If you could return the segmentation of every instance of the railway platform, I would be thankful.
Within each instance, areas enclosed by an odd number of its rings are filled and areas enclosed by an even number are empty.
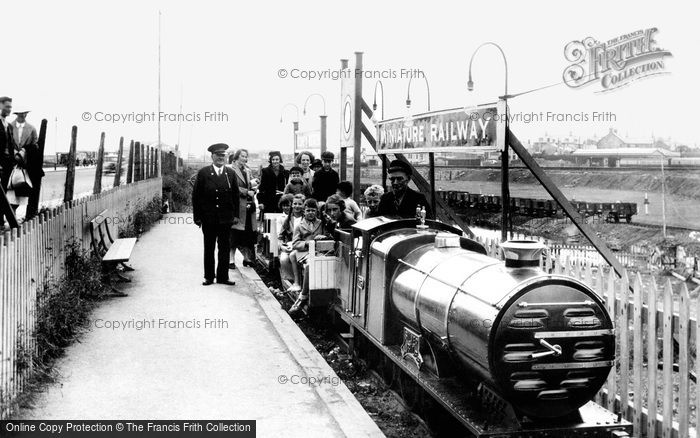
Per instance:
[[[130,273],[133,282],[118,286],[129,296],[104,302],[93,312],[88,333],[69,348],[56,367],[59,379],[38,396],[33,408],[20,413],[18,418],[43,420],[58,419],[103,419],[170,420],[203,419],[256,420],[257,436],[352,437],[382,437],[381,431],[263,284],[253,269],[239,267],[231,273],[236,286],[202,285],[202,236],[189,214],[168,214],[139,239],[130,262],[136,271]]]

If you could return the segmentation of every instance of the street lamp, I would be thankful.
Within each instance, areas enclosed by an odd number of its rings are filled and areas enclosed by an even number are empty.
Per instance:
[[[323,115],[326,115],[326,103],[325,99],[321,94],[317,93],[313,93],[307,97],[304,103],[303,110],[303,115],[306,115],[306,110],[307,104],[311,97],[316,96],[320,97],[323,103]]]
[[[483,47],[487,45],[491,45],[497,48],[501,54],[504,61],[505,69],[505,76],[504,95],[500,97],[504,100],[508,98],[508,79],[508,66],[506,57],[504,52],[501,47],[497,44],[492,42],[485,42],[475,49],[471,57],[469,67],[469,77],[467,85],[469,91],[473,91],[474,87],[474,83],[472,79],[472,66],[473,60],[477,52]]]
[[[427,95],[427,103],[428,111],[429,113],[431,107],[430,102],[430,90],[428,82],[426,77],[425,74],[421,73],[421,77],[423,78],[426,85]],[[406,104],[407,108],[410,108],[411,104],[410,93],[413,76],[409,79],[407,94]]]
[[[381,92],[381,120],[384,120],[384,93],[383,84],[381,80],[377,80],[375,84],[374,92],[373,107],[372,105],[373,111],[371,121],[375,124],[377,123],[376,112],[378,107],[377,102],[377,96],[378,86],[380,86]]]
[[[325,98],[321,94],[313,93],[306,98],[303,108],[303,114],[306,115],[306,107],[308,102],[312,97],[316,96],[320,97],[323,102],[323,114],[319,116],[320,118],[320,133],[321,137],[320,142],[321,153],[326,152],[327,138],[327,126],[326,103]]]
[[[296,154],[297,144],[297,138],[296,133],[299,127],[299,110],[298,106],[292,103],[287,103],[282,107],[280,117],[280,123],[283,123],[283,118],[284,110],[289,106],[295,107],[296,113],[296,119],[293,123],[293,153]]]
[[[501,241],[507,240],[507,232],[510,227],[510,219],[509,214],[510,204],[510,200],[508,180],[508,171],[509,161],[508,144],[507,139],[503,139],[503,150],[501,156],[501,172],[502,194],[502,216]],[[485,42],[476,48],[471,57],[469,65],[469,77],[467,87],[469,91],[473,91],[474,87],[474,83],[472,77],[472,63],[477,52],[483,47],[487,45],[491,45],[497,48],[501,54],[503,59],[505,68],[504,95],[499,97],[499,101],[503,101],[503,106],[507,115],[507,106],[508,93],[508,66],[506,57],[504,52],[498,44],[491,42]],[[505,133],[508,134],[507,116],[505,122]]]

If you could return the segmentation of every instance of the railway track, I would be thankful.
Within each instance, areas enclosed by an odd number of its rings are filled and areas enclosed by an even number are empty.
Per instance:
[[[561,171],[594,172],[615,172],[660,171],[660,166],[643,166],[609,167],[581,167],[559,166],[546,166],[542,168],[546,171]],[[434,169],[449,170],[478,169],[492,170],[501,171],[500,165],[479,166],[471,165],[462,166],[448,165],[436,165]],[[700,166],[664,166],[664,172],[691,171],[700,171]],[[529,170],[524,166],[515,166],[511,165],[508,170]],[[427,169],[428,165],[414,165],[419,169],[423,168]]]

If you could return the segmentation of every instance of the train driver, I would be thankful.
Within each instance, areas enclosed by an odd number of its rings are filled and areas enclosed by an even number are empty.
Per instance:
[[[416,207],[424,207],[426,211],[426,218],[430,219],[434,219],[434,215],[424,195],[408,187],[412,174],[412,170],[408,163],[398,160],[393,160],[390,164],[388,170],[388,174],[391,185],[391,190],[382,195],[378,208],[378,214],[382,216],[404,218],[411,219],[416,217]]]

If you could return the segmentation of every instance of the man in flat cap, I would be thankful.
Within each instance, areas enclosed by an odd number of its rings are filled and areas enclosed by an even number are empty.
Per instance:
[[[230,285],[236,284],[228,278],[230,246],[229,236],[231,226],[238,222],[239,196],[238,187],[233,170],[225,166],[227,145],[222,143],[212,144],[208,149],[212,158],[212,165],[201,168],[197,175],[192,194],[193,218],[196,225],[201,226],[204,240],[204,286],[211,285],[216,277],[216,283]],[[215,260],[214,253],[218,245],[218,262],[215,270]]]
[[[416,218],[416,207],[424,207],[426,211],[426,218],[433,220],[434,216],[426,199],[423,194],[413,190],[408,187],[412,174],[412,170],[408,163],[398,160],[394,160],[389,164],[388,173],[391,189],[381,197],[378,207],[378,215],[390,217],[409,218]]]
[[[338,173],[331,167],[334,160],[334,154],[329,151],[324,151],[321,155],[322,169],[314,173],[312,184],[312,194],[314,198],[321,202],[325,202],[328,197],[335,194],[340,181]]]

